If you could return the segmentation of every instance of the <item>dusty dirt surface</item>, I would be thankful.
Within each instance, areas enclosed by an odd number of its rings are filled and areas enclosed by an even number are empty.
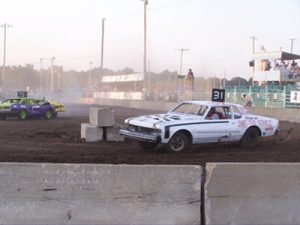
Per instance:
[[[67,112],[60,114],[58,118],[54,120],[34,120],[20,121],[15,118],[10,118],[6,120],[0,120],[0,162],[38,162],[61,163],[90,163],[113,164],[188,164],[203,165],[207,162],[300,162],[300,124],[283,121],[280,122],[280,132],[277,136],[261,139],[255,148],[241,148],[236,144],[213,144],[197,145],[188,151],[174,154],[167,153],[161,145],[155,151],[148,151],[142,150],[138,144],[131,141],[127,141],[123,143],[86,143],[80,139],[80,124],[84,122],[88,122],[88,113],[90,105],[66,105]],[[112,107],[115,111],[116,121],[122,125],[125,118],[132,116],[154,113],[158,111],[141,110],[117,107]]]

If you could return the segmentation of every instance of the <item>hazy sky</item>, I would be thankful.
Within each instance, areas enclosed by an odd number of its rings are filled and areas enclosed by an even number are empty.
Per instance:
[[[151,71],[158,72],[167,69],[172,71],[179,70],[180,54],[175,49],[188,47],[189,51],[184,53],[183,64],[183,73],[187,72],[188,68],[192,68],[196,76],[212,75],[221,76],[226,71],[227,77],[240,76],[249,78],[251,73],[247,63],[251,57],[252,43],[249,36],[257,36],[257,49],[263,44],[267,50],[279,50],[281,46],[285,51],[290,51],[291,38],[298,38],[294,42],[294,52],[300,54],[300,0],[149,0],[148,11],[148,55]],[[14,26],[7,30],[7,65],[15,65],[34,64],[39,70],[39,62],[40,58],[56,57],[55,64],[62,65],[65,70],[88,70],[90,61],[99,68],[100,62],[101,36],[101,18],[105,16],[105,38],[104,67],[116,70],[129,66],[136,71],[142,71],[143,55],[143,1],[137,0],[0,0],[0,24],[7,23]],[[3,48],[3,29],[0,29],[0,63],[2,66]],[[48,66],[45,61],[44,67]]]

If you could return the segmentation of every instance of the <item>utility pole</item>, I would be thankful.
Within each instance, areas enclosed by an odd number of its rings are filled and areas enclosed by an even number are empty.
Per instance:
[[[294,38],[289,39],[291,40],[291,53],[293,53],[293,44],[294,40],[297,40]]]
[[[43,93],[43,75],[42,71],[43,67],[42,62],[43,64],[43,58],[40,58],[40,92]]]
[[[144,3],[144,49],[143,66],[143,75],[144,79],[143,90],[145,89],[145,81],[147,70],[147,64],[146,66],[147,62],[147,10],[148,0],[142,0]]]
[[[255,54],[255,42],[257,39],[258,38],[253,35],[253,36],[249,38],[252,39],[252,54]],[[254,84],[253,81],[254,83],[253,79],[254,77],[255,65],[253,65],[252,70],[252,85]],[[255,64],[255,61],[254,62]]]
[[[105,24],[105,20],[107,19],[103,18],[102,19],[102,32],[101,47],[101,56],[100,71],[100,82],[103,76],[103,65],[104,49],[104,38]],[[97,87],[99,83],[99,79],[97,79],[96,84],[97,82]]]
[[[224,72],[223,79],[224,77],[223,84],[223,88],[227,87],[226,86],[226,69],[224,66]]]
[[[249,38],[252,39],[252,52],[254,55],[255,51],[255,41],[258,40],[257,37],[253,36]]]
[[[151,88],[151,78],[150,65],[150,59],[148,62],[148,90],[152,89]]]
[[[175,51],[180,51],[180,62],[179,75],[182,75],[182,71],[183,59],[183,52],[185,51],[189,51],[189,49],[186,49],[183,48],[179,49],[175,49]],[[178,82],[179,86],[180,91],[182,87],[182,83],[180,79]]]
[[[182,48],[180,49],[176,49],[176,51],[180,51],[180,72],[179,70],[180,75],[182,75],[182,71],[183,57],[183,52],[185,51],[189,51],[189,49],[186,49]]]
[[[2,88],[3,92],[6,91],[7,87],[7,80],[5,78],[5,73],[6,57],[6,29],[10,27],[11,27],[13,26],[6,23],[5,23],[0,26],[4,28],[4,41],[3,54],[3,58],[2,75]]]
[[[51,94],[53,97],[54,89],[54,67],[53,69],[55,57],[52,56],[51,59],[51,86],[50,91],[51,89]]]
[[[89,71],[88,84],[88,88],[91,88],[92,84],[91,86],[92,83],[91,81],[92,79],[92,74],[91,74],[93,62],[91,60],[89,63]]]

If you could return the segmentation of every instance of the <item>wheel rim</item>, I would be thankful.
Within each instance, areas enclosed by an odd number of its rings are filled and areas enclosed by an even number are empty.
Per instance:
[[[52,115],[51,111],[47,111],[46,114],[46,118],[49,119],[53,116]]]
[[[184,139],[180,136],[176,136],[171,140],[170,145],[170,146],[172,150],[178,152],[176,151],[180,151],[184,148],[185,144]]]
[[[21,119],[25,119],[26,117],[26,112],[25,111],[21,111],[20,113],[20,117]]]

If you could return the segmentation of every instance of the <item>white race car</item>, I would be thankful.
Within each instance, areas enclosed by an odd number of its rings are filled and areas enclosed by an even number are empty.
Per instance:
[[[247,146],[252,147],[257,143],[258,137],[264,137],[273,135],[278,132],[279,121],[277,119],[249,114],[243,106],[237,104],[212,102],[208,101],[184,101],[165,114],[148,115],[129,118],[125,120],[127,127],[120,129],[120,134],[125,136],[125,138],[137,140],[143,148],[148,149],[154,148],[159,144],[166,144],[168,150],[172,152],[177,152],[187,149],[192,144],[226,142],[240,142],[241,146]]]

